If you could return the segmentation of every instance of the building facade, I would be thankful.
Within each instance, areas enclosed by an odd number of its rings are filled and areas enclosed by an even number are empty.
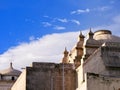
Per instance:
[[[90,28],[90,30],[86,37],[80,31],[79,39],[78,41],[70,52],[69,53],[65,47],[64,56],[61,63],[57,64],[51,63],[46,63],[34,62],[32,66],[33,67],[27,67],[24,71],[20,76],[11,89],[12,90],[120,90],[120,37],[114,35],[113,36],[111,31],[107,30],[99,30],[93,33]]]

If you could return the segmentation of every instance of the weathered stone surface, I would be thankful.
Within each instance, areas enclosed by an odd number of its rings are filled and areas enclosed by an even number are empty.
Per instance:
[[[100,74],[87,73],[86,77],[87,79],[87,90],[119,90],[120,88],[120,78],[111,77],[99,75]]]
[[[47,63],[33,62],[33,63],[32,67],[27,67],[26,70],[26,74],[25,72],[22,78],[21,76],[21,80],[22,79],[24,78],[23,82],[24,80],[25,85],[23,85],[25,89],[22,89],[23,90],[62,90],[64,87],[64,90],[75,90],[76,80],[75,76],[76,74],[75,70],[73,69],[73,65],[71,64],[61,64]],[[16,85],[13,86],[12,90],[21,90],[21,89],[17,89],[15,88],[20,88],[19,86],[20,82],[18,81],[17,80]],[[27,78],[25,78],[23,77],[25,77]]]

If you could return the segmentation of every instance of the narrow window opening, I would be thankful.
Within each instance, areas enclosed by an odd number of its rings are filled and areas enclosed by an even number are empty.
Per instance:
[[[14,82],[15,78],[14,77],[11,78]]]

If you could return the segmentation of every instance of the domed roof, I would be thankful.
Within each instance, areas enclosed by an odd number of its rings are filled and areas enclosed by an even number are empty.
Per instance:
[[[101,43],[108,42],[120,42],[120,37],[113,35],[112,35],[111,31],[107,30],[99,30],[95,32],[94,35],[94,39],[101,42]]]
[[[10,67],[7,69],[0,71],[0,74],[4,75],[15,76],[19,76],[21,73],[22,72],[13,68],[12,63],[10,63]]]

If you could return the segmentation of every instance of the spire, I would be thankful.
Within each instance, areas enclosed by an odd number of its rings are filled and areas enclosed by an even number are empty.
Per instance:
[[[81,60],[83,53],[83,45],[85,36],[83,35],[81,31],[80,30],[79,40],[76,45],[76,55],[74,61],[74,62],[76,69],[79,65],[80,67],[81,61]]]
[[[89,35],[93,35],[94,34],[91,29],[90,27],[89,34]]]
[[[12,62],[10,62],[10,68],[13,69]]]
[[[82,31],[80,31],[79,39],[80,38],[85,38],[85,37],[82,33]]]
[[[88,34],[88,38],[91,38],[89,39],[93,38],[94,33],[92,32],[91,27]]]
[[[69,52],[67,50],[65,46],[64,56],[62,60],[62,63],[68,63],[68,56]]]
[[[76,50],[78,48],[82,48],[83,46],[85,36],[83,35],[81,31],[80,30],[79,40],[76,45]]]
[[[65,48],[64,55],[68,55],[69,52],[67,50],[65,46]]]

